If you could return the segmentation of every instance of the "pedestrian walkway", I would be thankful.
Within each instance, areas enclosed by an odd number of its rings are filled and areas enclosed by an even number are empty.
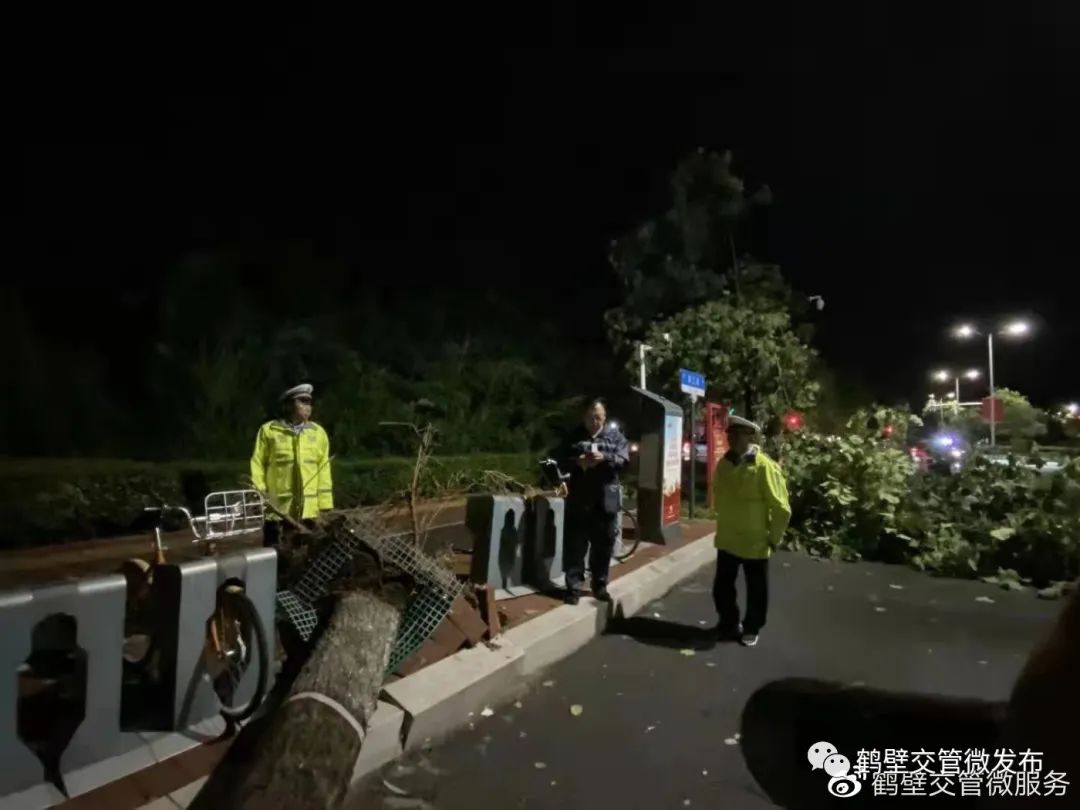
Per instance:
[[[753,810],[772,806],[746,769],[739,747],[739,719],[745,701],[760,685],[780,678],[811,677],[888,689],[1004,700],[1032,646],[1047,633],[1061,603],[1039,601],[1029,592],[1007,592],[979,582],[936,579],[899,566],[821,562],[801,555],[781,553],[772,561],[770,618],[756,649],[716,643],[707,631],[716,622],[710,596],[711,566],[538,677],[526,697],[468,718],[465,730],[407,756],[364,781],[350,808],[472,810],[477,806],[563,810],[614,806],[624,810],[691,807]]]

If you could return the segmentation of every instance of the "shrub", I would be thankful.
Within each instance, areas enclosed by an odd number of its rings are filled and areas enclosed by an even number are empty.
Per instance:
[[[819,556],[851,558],[888,558],[899,528],[902,505],[912,472],[912,463],[902,451],[862,435],[830,436],[802,432],[787,441],[784,458],[792,505],[792,523],[786,538],[787,545]]]
[[[1042,461],[1034,458],[1030,466],[1012,457],[1005,466],[977,457],[954,476],[918,474],[904,453],[889,443],[855,432],[845,436],[796,435],[789,440],[784,459],[794,513],[785,545],[821,556],[910,562],[921,569],[953,576],[979,576],[1000,581],[1027,581],[1039,586],[1080,577],[1080,460],[1070,461],[1059,473],[1044,475],[1035,469]]]
[[[243,462],[180,462],[163,464],[117,460],[0,460],[0,549],[114,536],[144,528],[142,508],[163,503],[182,504],[201,511],[201,500],[209,491],[238,488],[249,469]],[[335,505],[342,509],[381,502],[410,487],[414,459],[392,457],[386,458],[333,462]],[[421,491],[430,496],[450,483],[457,488],[468,487],[485,470],[497,470],[525,483],[536,479],[535,457],[525,454],[506,455],[478,455],[433,458],[422,481]]]

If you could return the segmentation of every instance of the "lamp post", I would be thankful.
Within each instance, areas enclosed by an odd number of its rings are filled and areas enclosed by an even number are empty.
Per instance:
[[[639,387],[642,391],[646,391],[646,365],[645,358],[646,352],[653,350],[653,347],[643,342],[638,342]],[[666,343],[671,346],[673,342],[670,333],[664,332],[661,336]]]
[[[945,383],[951,378],[953,382],[953,391],[947,396],[954,401],[954,416],[958,415],[961,400],[960,397],[960,379],[962,375],[964,379],[973,381],[981,378],[981,372],[977,369],[969,369],[961,375],[955,375],[951,372],[944,369],[933,372],[932,378],[938,382]]]
[[[990,446],[996,446],[996,412],[994,408],[995,389],[994,374],[994,338],[995,330],[991,329],[985,333],[988,350],[989,394],[991,402],[990,425]],[[996,332],[1002,336],[1019,338],[1028,335],[1031,330],[1031,325],[1027,321],[1017,320],[1007,323]],[[972,324],[962,324],[954,329],[954,336],[960,339],[969,339],[976,336],[985,335]]]
[[[645,353],[653,348],[643,342],[638,344],[639,381],[639,386],[642,391],[646,391],[646,372]]]

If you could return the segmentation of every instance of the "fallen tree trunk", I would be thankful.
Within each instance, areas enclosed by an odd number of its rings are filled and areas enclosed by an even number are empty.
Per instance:
[[[293,684],[283,704],[275,710],[264,728],[245,728],[258,740],[236,741],[237,756],[214,771],[190,807],[194,810],[277,808],[324,810],[340,806],[348,792],[363,733],[374,711],[403,613],[405,599],[394,590],[386,589],[380,593],[365,590],[351,591],[338,597],[329,623]]]

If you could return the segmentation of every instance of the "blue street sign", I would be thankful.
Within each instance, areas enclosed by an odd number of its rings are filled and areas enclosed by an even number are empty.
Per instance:
[[[682,391],[695,398],[705,396],[706,382],[704,375],[683,369],[680,369],[680,386]]]

